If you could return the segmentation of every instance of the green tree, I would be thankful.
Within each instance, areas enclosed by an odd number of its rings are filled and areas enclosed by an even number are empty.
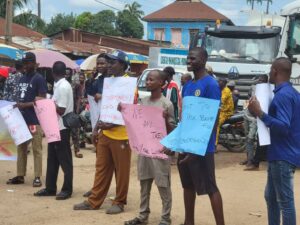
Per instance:
[[[27,27],[31,29],[40,33],[44,33],[45,32],[46,24],[43,20],[36,15],[34,14],[30,11],[26,12],[25,12],[18,15],[13,18],[13,22]]]
[[[263,0],[247,0],[247,4],[251,4],[252,11],[254,8],[254,4],[256,3],[260,3],[261,5]]]
[[[144,14],[144,12],[145,11],[141,10],[141,5],[137,2],[134,1],[132,4],[127,4],[125,5],[125,9],[126,9],[134,16],[140,19],[141,19]]]
[[[103,10],[93,15],[92,19],[91,20],[91,24],[90,31],[93,32],[100,34],[107,35],[118,35],[118,33],[115,28],[115,23],[117,18],[115,14],[112,10]]]
[[[93,19],[93,14],[92,14],[89,12],[83,12],[82,14],[78,15],[75,21],[75,27],[82,30],[87,31],[92,31],[93,27],[92,29],[92,23],[91,23]]]
[[[14,0],[13,2],[13,6],[14,10],[17,9],[22,9],[26,6],[29,1],[30,0]],[[6,0],[0,0],[0,17],[1,17],[5,18],[6,14]]]
[[[122,36],[127,37],[139,38],[140,39],[143,37],[144,33],[144,29],[143,25],[139,19],[135,16],[131,14],[128,10],[124,10],[119,12],[118,11],[118,15],[116,23],[116,28],[120,33],[121,31]]]
[[[69,14],[64,14],[60,13],[51,18],[51,20],[47,25],[45,32],[46,35],[50,35],[64,30],[71,27],[74,27],[76,17],[73,13]]]

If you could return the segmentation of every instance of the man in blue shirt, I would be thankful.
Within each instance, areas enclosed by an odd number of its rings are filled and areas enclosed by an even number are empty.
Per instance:
[[[42,184],[40,178],[42,175],[42,131],[37,117],[34,110],[34,101],[46,97],[47,90],[47,86],[46,81],[42,75],[36,72],[36,58],[34,53],[27,52],[22,61],[24,65],[25,74],[20,78],[19,82],[18,91],[19,95],[18,99],[19,101],[16,105],[20,110],[29,128],[32,135],[32,140],[24,143],[18,146],[17,171],[17,176],[8,180],[7,184],[24,184],[24,176],[26,175],[27,159],[27,152],[29,143],[32,142],[32,147],[34,159],[34,170],[35,178],[33,181],[33,187],[40,187]]]
[[[194,214],[196,194],[201,195],[209,195],[213,211],[217,225],[224,225],[224,219],[222,201],[221,195],[218,189],[215,178],[215,173],[214,156],[216,136],[216,128],[211,135],[206,154],[205,156],[200,156],[192,154],[179,154],[178,161],[178,168],[184,192],[185,216],[185,220],[184,225],[194,225]],[[213,77],[206,73],[205,67],[208,55],[205,49],[201,48],[194,48],[189,53],[187,59],[187,67],[188,71],[192,71],[194,74],[194,80],[188,81],[183,88],[182,93],[182,97],[190,96],[194,96],[220,100],[221,98],[221,94],[219,86],[217,82]]]
[[[296,212],[294,202],[293,180],[295,168],[300,166],[300,115],[299,111],[300,107],[300,94],[294,89],[289,81],[291,76],[292,64],[289,59],[283,58],[279,58],[272,64],[270,75],[270,83],[275,83],[274,98],[270,105],[268,114],[262,111],[259,102],[255,97],[250,100],[249,107],[250,112],[261,119],[270,130],[271,140],[271,144],[268,149],[267,158],[269,163],[268,168],[268,177],[265,193],[265,197],[267,204],[269,225],[280,225],[280,219],[282,214],[283,225],[296,225]]]

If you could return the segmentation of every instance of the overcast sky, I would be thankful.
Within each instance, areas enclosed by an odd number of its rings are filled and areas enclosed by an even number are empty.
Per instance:
[[[88,11],[94,13],[106,9],[112,9],[98,2],[102,2],[116,9],[113,9],[115,11],[123,9],[125,4],[134,2],[134,0],[41,0],[42,4],[42,18],[48,22],[52,16],[58,13],[65,13],[67,14],[72,12],[76,14],[79,14],[85,11]],[[245,25],[247,16],[247,12],[250,8],[250,5],[247,5],[246,0],[203,0],[203,2],[223,14],[229,18],[237,25]],[[137,0],[142,5],[142,9],[146,15],[155,11],[173,2],[175,0]],[[273,0],[270,10],[271,13],[279,13],[281,8],[286,4],[294,0]],[[36,0],[30,0],[28,5],[28,9],[36,12],[37,5]],[[255,8],[260,11],[265,11],[266,7],[266,1],[261,5],[255,5]]]

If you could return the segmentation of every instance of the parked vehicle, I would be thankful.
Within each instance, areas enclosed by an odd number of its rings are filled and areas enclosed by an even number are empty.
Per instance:
[[[226,121],[225,122],[221,127],[219,137],[219,144],[226,148],[228,151],[233,152],[243,152],[245,149],[246,144],[246,140],[243,123],[244,119],[243,120],[243,115],[244,114],[241,113],[234,115]]]

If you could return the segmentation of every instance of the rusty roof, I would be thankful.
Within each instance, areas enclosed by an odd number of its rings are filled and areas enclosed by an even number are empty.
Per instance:
[[[218,12],[201,1],[197,2],[185,1],[176,1],[163,8],[148,15],[143,18],[143,20],[148,22],[159,21],[163,22],[172,21],[211,21],[220,20],[226,22],[232,23],[230,19]]]
[[[41,38],[46,37],[46,36],[42,34],[32,30],[31,29],[21,25],[14,23],[12,25],[12,35],[14,36],[31,37],[37,37]],[[4,36],[5,34],[4,27],[5,29],[5,19],[0,17],[0,36]]]

